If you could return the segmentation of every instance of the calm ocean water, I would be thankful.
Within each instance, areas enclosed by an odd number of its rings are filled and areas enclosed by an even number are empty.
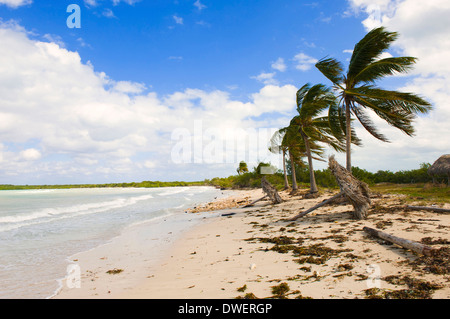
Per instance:
[[[184,214],[185,209],[222,196],[221,191],[211,187],[176,187],[172,188],[113,188],[50,190],[26,190],[0,191],[0,298],[48,298],[58,289],[58,280],[66,276],[67,258],[73,254],[91,249],[105,243],[119,234],[128,226],[146,221],[164,222],[164,217],[174,217],[178,214]]]

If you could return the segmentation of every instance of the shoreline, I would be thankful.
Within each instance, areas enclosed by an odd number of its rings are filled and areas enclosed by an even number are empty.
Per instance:
[[[352,218],[350,205],[327,205],[292,223],[284,220],[302,211],[331,196],[328,192],[315,199],[303,199],[299,196],[291,196],[286,192],[280,192],[285,202],[277,205],[262,201],[249,208],[235,208],[219,211],[198,213],[193,215],[212,216],[181,232],[162,255],[151,263],[142,259],[140,268],[130,257],[128,267],[142,273],[139,280],[132,281],[125,267],[123,272],[114,275],[106,274],[106,268],[117,269],[124,264],[113,260],[107,267],[99,268],[91,273],[82,273],[82,289],[64,290],[54,298],[181,299],[216,299],[280,297],[273,294],[272,288],[285,283],[288,290],[282,297],[295,298],[333,299],[379,297],[385,294],[407,294],[412,281],[421,287],[427,283],[431,290],[423,291],[416,289],[425,298],[450,298],[449,274],[436,274],[425,270],[427,265],[417,263],[421,258],[410,251],[369,238],[362,230],[363,226],[374,227],[395,235],[417,241],[427,237],[435,240],[449,238],[450,215],[427,212],[409,212],[402,210],[400,195],[385,195],[375,198],[367,220],[356,220]],[[235,191],[238,197],[248,196],[253,200],[263,196],[261,190]],[[93,267],[102,263],[100,250],[88,256],[84,255]],[[306,249],[307,254],[301,255],[294,249]],[[233,214],[228,216],[220,216],[225,212]],[[445,244],[435,247],[449,247]],[[120,250],[116,243],[114,248]]]
[[[163,215],[157,218],[132,224],[123,229],[120,234],[100,245],[85,251],[78,252],[66,257],[67,265],[77,266],[72,274],[67,273],[64,277],[56,280],[59,286],[52,295],[45,299],[88,298],[114,298],[116,290],[128,289],[142,280],[147,270],[157,267],[159,261],[166,254],[165,249],[171,246],[193,227],[219,215],[220,211],[213,212],[207,211],[199,213],[188,213],[189,208],[184,211],[167,216]],[[222,195],[213,201],[223,207],[224,203],[233,206],[236,199],[242,200],[241,191],[229,190],[223,190]],[[97,293],[96,283],[109,288],[102,293]],[[121,276],[107,274],[108,270],[114,273],[114,269],[120,272]],[[200,203],[195,206],[200,208],[210,203]],[[82,288],[73,288],[78,283]],[[122,276],[119,281],[114,280]]]

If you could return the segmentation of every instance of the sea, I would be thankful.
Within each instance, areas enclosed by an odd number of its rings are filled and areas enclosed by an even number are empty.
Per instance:
[[[213,187],[192,187],[142,188],[86,188],[31,190],[8,190],[0,191],[0,299],[43,299],[52,297],[61,288],[61,280],[67,276],[67,269],[72,255],[93,249],[110,241],[129,227],[143,223],[167,224],[162,228],[169,228],[167,223],[179,222],[176,228],[179,231],[189,226],[187,215],[186,210],[199,204],[226,196],[224,192]]]

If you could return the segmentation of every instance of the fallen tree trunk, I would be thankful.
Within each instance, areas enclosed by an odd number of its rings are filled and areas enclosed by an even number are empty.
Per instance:
[[[413,210],[425,210],[437,212],[444,213],[450,213],[450,209],[447,209],[435,207],[415,206],[409,206],[408,204],[407,208]]]
[[[266,195],[262,197],[242,207],[245,208],[250,207],[254,205],[256,203],[266,198],[268,196]]]
[[[374,237],[377,237],[390,242],[398,245],[402,247],[413,251],[419,254],[422,254],[426,256],[432,256],[434,249],[426,245],[413,241],[398,237],[392,235],[372,228],[364,227],[363,231]]]
[[[341,192],[326,200],[303,212],[302,212],[295,216],[287,220],[290,221],[294,221],[298,219],[323,206],[333,201],[339,197],[344,195],[343,194],[342,192]]]
[[[262,188],[263,190],[272,201],[274,204],[278,204],[282,202],[284,202],[278,193],[277,189],[270,184],[266,179],[264,176],[263,176],[261,180]]]
[[[350,172],[340,165],[337,162],[334,158],[334,156],[330,156],[329,161],[329,167],[332,173],[335,177],[338,184],[341,190],[345,195],[354,207],[354,216],[358,219],[366,219],[368,209],[371,203],[370,196],[370,191],[367,184],[356,179]]]

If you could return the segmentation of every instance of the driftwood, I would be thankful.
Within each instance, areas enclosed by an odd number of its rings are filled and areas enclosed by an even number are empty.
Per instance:
[[[263,176],[261,180],[262,188],[263,190],[272,201],[274,204],[278,204],[282,202],[284,202],[278,193],[277,189],[270,184],[266,179],[264,176]]]
[[[356,179],[350,172],[340,165],[337,162],[334,158],[334,156],[330,156],[329,161],[329,167],[332,173],[335,177],[338,184],[341,190],[352,204],[354,208],[354,216],[358,219],[366,219],[368,209],[371,203],[370,196],[370,191],[367,184]]]
[[[316,209],[317,209],[329,203],[342,196],[344,194],[341,192],[332,197],[326,200],[325,200],[311,208],[303,212],[302,212],[295,216],[287,220],[291,221],[294,221],[308,214]]]
[[[432,256],[434,249],[426,245],[413,241],[398,237],[392,235],[372,228],[364,227],[363,230],[370,235],[376,237],[383,239],[407,249],[411,250],[419,254],[422,254],[426,256]]]
[[[440,213],[450,213],[450,209],[447,209],[435,207],[415,206],[409,206],[408,204],[407,208],[413,210],[425,210],[432,211]]]
[[[245,208],[250,207],[254,205],[256,203],[266,198],[268,196],[266,195],[262,197],[242,207]]]

